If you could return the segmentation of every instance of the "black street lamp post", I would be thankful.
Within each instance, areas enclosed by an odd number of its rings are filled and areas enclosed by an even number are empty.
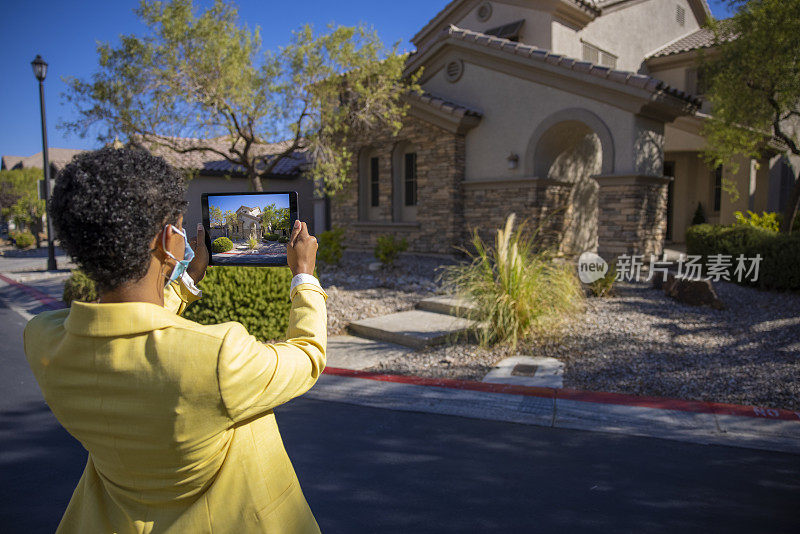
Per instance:
[[[45,207],[47,207],[50,194],[50,172],[48,146],[46,125],[44,93],[43,82],[46,76],[48,64],[42,59],[39,54],[31,63],[35,75],[39,83],[40,108],[42,133],[43,153],[44,185]],[[48,245],[48,254],[47,271],[53,271],[57,270],[53,237],[51,218],[45,214]]]

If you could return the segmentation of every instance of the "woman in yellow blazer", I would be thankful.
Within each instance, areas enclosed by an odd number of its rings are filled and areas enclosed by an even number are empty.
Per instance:
[[[64,249],[99,286],[100,303],[73,303],[70,309],[43,313],[31,320],[24,331],[25,352],[45,399],[58,420],[89,452],[87,464],[59,526],[58,533],[314,533],[319,531],[282,442],[272,409],[311,389],[326,365],[326,295],[313,274],[317,243],[301,222],[294,228],[287,251],[293,275],[288,341],[271,345],[261,344],[238,323],[203,326],[178,316],[200,294],[195,285],[202,278],[209,260],[200,225],[195,258],[181,226],[185,203],[181,176],[160,159],[138,150],[109,148],[79,156],[58,175],[49,211]]]

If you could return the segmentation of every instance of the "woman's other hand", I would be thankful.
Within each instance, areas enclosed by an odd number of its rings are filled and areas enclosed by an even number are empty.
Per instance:
[[[204,226],[200,222],[197,226],[197,234],[195,239],[188,241],[196,254],[186,270],[195,283],[199,283],[204,277],[209,263],[209,253],[206,244]]]
[[[287,245],[287,262],[294,276],[303,273],[314,275],[316,256],[318,246],[316,237],[309,235],[306,223],[296,220],[292,232],[290,239]]]

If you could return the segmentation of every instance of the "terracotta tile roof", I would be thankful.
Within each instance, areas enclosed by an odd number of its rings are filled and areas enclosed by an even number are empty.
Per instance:
[[[648,56],[648,58],[653,58],[667,56],[686,52],[697,49],[708,48],[714,45],[714,34],[712,30],[705,28],[701,28],[661,48]]]
[[[408,98],[421,102],[459,118],[466,116],[482,117],[482,112],[462,105],[451,102],[425,91],[423,94],[413,93],[409,93]]]
[[[444,40],[454,40],[472,43],[530,59],[530,60],[545,62],[570,70],[584,73],[625,85],[636,87],[653,93],[662,92],[679,98],[697,107],[701,106],[701,100],[695,96],[672,87],[657,78],[628,71],[619,70],[572,58],[530,45],[516,42],[461,28],[451,25],[436,42],[440,42]],[[418,52],[415,56],[423,54],[425,50]]]
[[[202,174],[213,175],[242,174],[245,170],[243,166],[233,164],[215,152],[209,151],[195,151],[183,153],[177,153],[165,147],[153,142],[138,142],[155,155],[162,157],[171,165],[178,168],[198,171]],[[308,161],[308,157],[305,151],[297,151],[287,158],[282,159],[272,172],[273,176],[293,177],[299,175]],[[227,137],[220,137],[206,140],[194,138],[169,138],[180,148],[188,148],[200,145],[212,148],[224,153],[230,154],[231,143]],[[273,156],[282,152],[291,146],[291,141],[283,141],[276,143],[269,143],[258,145],[254,153],[258,155]]]
[[[42,151],[28,157],[16,156],[2,156],[2,168],[8,170],[16,168],[42,168],[43,163]],[[58,171],[68,164],[77,155],[85,151],[84,150],[56,148],[48,148],[48,154],[50,165]]]

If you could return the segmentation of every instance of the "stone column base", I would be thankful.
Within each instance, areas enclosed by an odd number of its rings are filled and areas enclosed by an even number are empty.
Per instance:
[[[634,255],[660,255],[663,249],[666,226],[667,186],[671,178],[661,176],[629,175],[602,175],[594,177],[599,185],[599,221],[598,236],[599,240],[598,253],[608,261],[623,254]]]

